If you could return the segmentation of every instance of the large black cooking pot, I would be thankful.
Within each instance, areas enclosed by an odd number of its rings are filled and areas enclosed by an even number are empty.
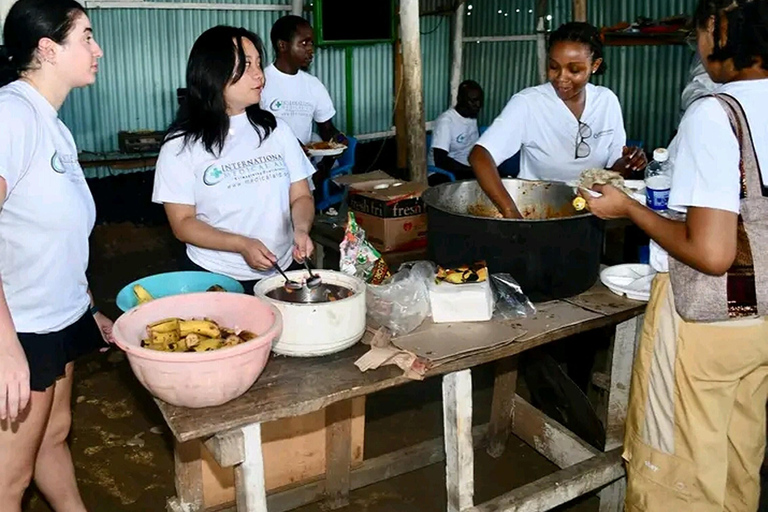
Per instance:
[[[449,183],[430,188],[423,195],[428,214],[428,256],[439,265],[449,267],[485,260],[491,273],[509,273],[516,279],[531,300],[542,301],[571,297],[589,289],[598,279],[604,232],[604,222],[589,213],[579,213],[571,206],[576,194],[572,187],[562,184],[511,179],[503,179],[503,183],[525,218],[521,220],[493,218],[485,215],[496,210],[476,181]]]

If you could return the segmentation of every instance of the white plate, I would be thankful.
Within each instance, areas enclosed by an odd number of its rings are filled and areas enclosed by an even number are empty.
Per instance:
[[[650,297],[651,285],[656,273],[649,264],[624,264],[610,267],[603,270],[600,275],[601,282],[607,286],[612,292],[618,295],[625,296],[630,299],[642,301],[648,301]]]
[[[329,156],[336,156],[342,154],[347,148],[345,145],[344,147],[333,149],[325,149],[321,150],[308,148],[308,153],[312,156],[322,157]]]

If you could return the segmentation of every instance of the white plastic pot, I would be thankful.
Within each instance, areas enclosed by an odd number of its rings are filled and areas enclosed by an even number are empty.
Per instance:
[[[312,272],[322,277],[324,283],[342,286],[353,291],[353,295],[347,298],[330,302],[306,304],[281,301],[268,297],[267,293],[284,285],[284,279],[280,274],[260,281],[254,288],[255,295],[268,301],[276,306],[281,313],[283,320],[282,334],[273,345],[272,350],[277,354],[289,356],[306,357],[322,356],[341,351],[352,346],[363,337],[366,326],[366,285],[361,279],[335,271],[318,269]],[[308,276],[306,270],[286,272],[289,279],[301,282]]]

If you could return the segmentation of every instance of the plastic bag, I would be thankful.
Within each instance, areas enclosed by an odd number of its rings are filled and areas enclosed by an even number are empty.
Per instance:
[[[355,276],[370,284],[380,284],[391,276],[390,270],[379,252],[366,240],[365,232],[356,221],[354,214],[350,210],[344,237],[340,245],[340,271],[346,274]]]
[[[523,292],[520,286],[509,273],[507,273],[491,274],[491,282],[496,302],[494,313],[494,319],[508,320],[527,317],[535,315],[536,309],[534,305]]]
[[[426,261],[404,263],[393,276],[380,285],[368,285],[366,297],[367,301],[367,314],[369,323],[376,327],[387,327],[395,336],[407,334],[418,328],[430,314],[430,306],[428,286],[429,282],[433,280],[435,275],[435,268],[433,263]]]

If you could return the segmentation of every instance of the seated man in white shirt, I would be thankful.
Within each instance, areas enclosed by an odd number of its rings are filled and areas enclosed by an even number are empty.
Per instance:
[[[459,87],[456,106],[446,111],[437,118],[433,131],[432,142],[429,154],[429,163],[454,174],[458,180],[476,178],[468,161],[469,153],[479,138],[477,119],[484,102],[484,93],[480,85],[476,81],[468,80],[461,83]]]
[[[271,40],[276,56],[275,61],[264,70],[265,84],[262,93],[261,106],[289,125],[300,142],[304,147],[312,141],[314,124],[317,124],[320,137],[323,141],[334,140],[343,144],[348,144],[346,137],[334,126],[332,119],[337,113],[327,90],[320,80],[307,72],[314,56],[314,34],[310,23],[305,19],[298,16],[288,15],[277,20],[271,30]],[[318,171],[314,176],[315,186],[319,188],[325,178],[335,159],[327,156],[317,164]]]

